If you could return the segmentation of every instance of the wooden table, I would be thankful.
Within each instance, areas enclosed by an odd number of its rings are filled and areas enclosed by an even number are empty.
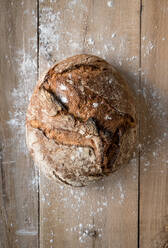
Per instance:
[[[98,248],[168,248],[168,242],[168,0],[162,0],[36,0],[0,0],[0,84],[0,207],[0,248],[89,248],[93,247]],[[139,122],[139,144],[130,163],[117,172],[93,186],[80,189],[59,186],[48,180],[36,170],[26,148],[25,139],[25,114],[29,100],[38,77],[53,63],[66,57],[80,53],[89,53],[101,56],[114,65],[127,79],[134,91],[137,101],[137,111]]]

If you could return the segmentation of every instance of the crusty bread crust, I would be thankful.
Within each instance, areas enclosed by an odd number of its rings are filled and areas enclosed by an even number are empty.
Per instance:
[[[35,162],[46,175],[66,184],[76,186],[84,186],[116,170],[129,159],[136,140],[136,114],[134,101],[127,84],[124,80],[114,68],[104,60],[96,56],[83,54],[71,57],[54,65],[39,81],[34,91],[28,108],[26,121],[27,139],[27,144]]]

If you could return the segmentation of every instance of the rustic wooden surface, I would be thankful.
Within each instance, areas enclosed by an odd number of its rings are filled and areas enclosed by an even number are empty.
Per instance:
[[[141,86],[143,97],[146,104],[146,108],[141,109],[141,117],[140,134],[142,146],[141,152],[140,163],[141,167],[140,176],[140,247],[147,248],[168,247],[168,66],[167,62],[168,58],[168,0],[160,1],[144,0],[143,3],[142,19],[141,42],[141,65],[142,69],[141,74]]]
[[[36,82],[37,76],[37,67],[36,38],[37,34],[36,21],[36,3],[29,1],[25,2],[17,1],[6,1],[0,0],[0,31],[1,35],[0,48],[0,167],[0,219],[0,247],[5,248],[18,247],[16,248],[37,247],[38,243],[38,188],[36,175],[33,164],[28,155],[25,140],[25,126],[24,128],[25,113],[30,95]]]
[[[168,86],[167,82],[168,74],[167,62],[168,56],[168,1],[136,0],[95,0],[41,0],[37,1],[23,0],[0,0],[0,28],[1,32],[0,53],[0,156],[1,167],[0,176],[0,248],[23,248],[27,247],[50,248],[92,247],[97,248],[166,248],[168,244],[168,140],[167,124],[168,120]],[[114,65],[127,79],[134,92],[137,99],[137,114],[139,118],[139,132],[140,136],[138,148],[129,164],[103,181],[92,186],[80,189],[56,185],[35,170],[26,148],[24,125],[26,108],[38,75],[40,76],[47,68],[55,62],[78,53],[89,53],[101,56]]]

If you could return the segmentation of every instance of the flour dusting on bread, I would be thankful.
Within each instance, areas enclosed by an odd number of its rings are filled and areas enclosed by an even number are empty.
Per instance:
[[[60,182],[75,186],[85,186],[115,171],[129,158],[135,143],[136,133],[136,126],[135,105],[129,88],[124,80],[114,68],[104,60],[96,56],[83,54],[71,57],[54,65],[37,84],[28,107],[26,124],[27,128],[27,144],[35,162],[46,175]]]

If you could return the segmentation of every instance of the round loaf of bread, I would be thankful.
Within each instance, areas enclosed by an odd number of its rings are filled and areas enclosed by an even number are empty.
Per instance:
[[[84,186],[113,172],[128,161],[135,144],[136,136],[136,117],[135,106],[132,95],[127,84],[114,67],[113,67],[104,60],[96,56],[83,54],[71,57],[56,64],[51,68],[46,73],[36,86],[28,108],[26,122],[27,145],[36,165],[48,176],[58,181],[74,186]]]

